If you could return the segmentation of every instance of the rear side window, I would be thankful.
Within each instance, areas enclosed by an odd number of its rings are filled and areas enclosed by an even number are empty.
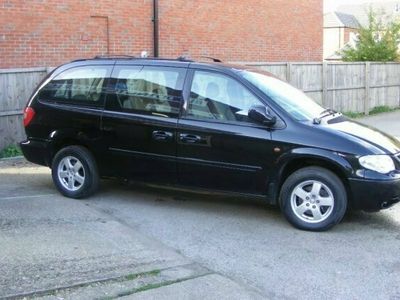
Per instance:
[[[116,66],[113,72],[112,80],[115,87],[115,95],[107,95],[107,100],[106,109],[110,110],[162,116],[167,117],[176,117],[179,113],[181,104],[183,84],[186,70],[181,68],[160,67],[146,66]]]
[[[39,99],[44,100],[78,104],[97,105],[101,105],[103,102],[103,94],[105,83],[110,71],[110,68],[106,66],[86,66],[84,67],[78,67],[67,70],[59,74],[42,89],[39,95]]]

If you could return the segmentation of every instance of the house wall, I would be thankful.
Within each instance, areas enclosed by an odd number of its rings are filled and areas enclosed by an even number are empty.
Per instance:
[[[345,44],[350,42],[352,38],[353,33],[354,34],[357,34],[359,30],[350,28],[345,28],[344,31],[344,40]]]
[[[339,50],[343,44],[344,40],[344,33],[343,28],[324,28],[324,32],[323,43],[324,44],[323,55],[324,59],[326,59],[331,56],[335,54],[335,52]]]
[[[143,49],[151,49],[152,41],[151,0],[112,1],[108,0],[95,1],[67,0],[63,1],[53,0],[31,0],[23,1],[7,0],[0,3],[0,68],[15,67],[46,66],[55,66],[73,59],[92,56],[107,53],[107,44],[109,42],[110,53],[135,53]],[[91,16],[108,16],[109,21],[110,37],[107,43],[107,28],[106,19]]]
[[[180,53],[188,52],[192,56],[208,55],[217,57],[227,61],[318,61],[322,60],[323,18],[322,0],[300,0],[296,1],[278,0],[252,0],[206,1],[186,0],[160,1],[161,54],[168,56],[175,56]]]
[[[201,1],[189,0],[159,0],[160,38],[160,56],[175,57],[185,54],[193,56],[209,55],[218,57],[226,61],[317,61],[322,59],[323,19],[322,0],[303,0],[295,1],[279,0],[217,1],[205,0]],[[117,1],[105,0],[63,0],[5,0],[0,2],[0,68],[43,66],[55,66],[73,59],[93,56],[106,53],[139,55],[145,49],[151,56],[153,47],[152,0],[121,0]]]
[[[338,27],[334,28],[324,28],[323,46],[324,44],[323,55],[324,59],[326,59],[333,55],[338,51],[343,48],[346,44],[350,42],[352,33],[357,34],[357,29]]]

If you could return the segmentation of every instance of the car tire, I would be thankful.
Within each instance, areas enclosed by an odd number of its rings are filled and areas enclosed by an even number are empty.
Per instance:
[[[347,205],[347,194],[343,182],[332,172],[326,169],[319,167],[307,167],[296,171],[287,178],[281,189],[280,198],[281,210],[288,221],[295,227],[303,230],[316,231],[324,231],[331,228],[340,222],[346,213]]]
[[[87,197],[93,194],[98,189],[99,183],[99,175],[97,165],[93,156],[87,149],[81,146],[77,146],[68,146],[58,151],[53,160],[52,165],[52,178],[55,185],[60,192],[64,196],[77,199]]]

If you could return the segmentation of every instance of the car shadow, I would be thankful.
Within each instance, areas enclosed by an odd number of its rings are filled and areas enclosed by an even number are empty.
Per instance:
[[[117,200],[126,203],[135,202],[150,206],[155,205],[159,207],[162,206],[166,208],[178,208],[181,210],[187,210],[217,214],[220,216],[233,216],[239,218],[249,218],[263,220],[269,224],[277,222],[281,225],[287,223],[278,206],[268,205],[262,197],[254,197],[238,195],[223,194],[208,192],[196,192],[180,189],[171,189],[166,187],[154,186],[137,183],[125,183],[112,180],[103,181],[101,195],[106,197],[115,193],[116,191],[121,192],[123,196]],[[400,210],[395,207],[393,208],[374,213],[369,213],[361,211],[348,211],[342,221],[342,226],[336,226],[333,230],[355,230],[360,227],[374,229],[382,229],[395,231],[399,231],[400,227],[400,221],[396,218],[396,214],[400,214]],[[95,201],[102,201],[98,197],[94,196]]]
[[[177,209],[195,212],[203,212],[219,216],[232,217],[242,219],[250,219],[266,223],[270,226],[289,226],[285,220],[278,207],[267,204],[262,198],[237,195],[230,195],[206,192],[196,192],[180,189],[174,189],[137,183],[128,183],[116,180],[102,180],[101,187],[97,193],[84,201],[97,203],[108,202],[110,197],[113,201],[130,205],[130,203],[140,203],[141,205],[163,207],[167,209]],[[22,165],[0,168],[0,199],[36,196],[58,193],[52,182],[50,169],[27,165]],[[400,228],[400,209],[396,206],[390,209],[375,213],[368,213],[360,211],[349,211],[343,219],[341,226],[337,226],[332,230],[339,231],[357,230],[366,227],[377,230],[383,229],[398,232]],[[112,201],[108,208],[112,211]]]
[[[368,226],[369,228],[390,230],[391,229],[398,232],[400,228],[400,221],[398,217],[400,213],[399,209],[395,207],[389,209],[376,212],[352,211],[347,212],[342,222],[343,224],[348,225],[358,225],[363,227]]]

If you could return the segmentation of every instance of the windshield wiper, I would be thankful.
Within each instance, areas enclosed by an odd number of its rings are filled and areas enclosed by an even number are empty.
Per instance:
[[[314,124],[319,124],[321,123],[321,119],[328,116],[333,115],[337,113],[338,112],[330,108],[326,108],[328,109],[323,110],[318,117],[314,118],[313,121]]]
[[[327,116],[332,115],[337,113],[338,112],[330,108],[328,108],[326,109],[320,113],[319,118],[323,118]]]

